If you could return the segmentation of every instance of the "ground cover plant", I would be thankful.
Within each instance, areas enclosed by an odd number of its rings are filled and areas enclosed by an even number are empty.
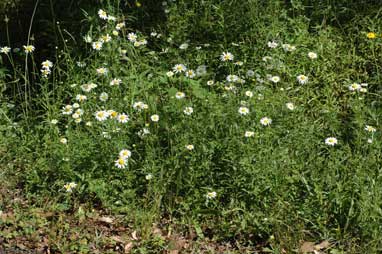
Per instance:
[[[45,56],[29,34],[21,48],[15,48],[6,39],[1,49],[1,151],[2,156],[0,242],[5,247],[14,251],[31,249],[44,253],[361,253],[378,253],[382,251],[382,197],[380,120],[382,112],[380,78],[382,35],[380,30],[380,8],[371,1],[372,13],[354,13],[347,6],[357,7],[355,2],[336,4],[328,2],[323,12],[313,9],[321,4],[310,4],[305,1],[169,1],[160,2],[102,1],[81,11],[81,28],[72,34],[59,19],[50,20],[57,47]]]

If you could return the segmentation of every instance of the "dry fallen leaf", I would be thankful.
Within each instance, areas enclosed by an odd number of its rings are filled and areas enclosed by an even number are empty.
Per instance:
[[[315,250],[314,246],[315,248],[315,243],[313,242],[304,242],[300,248],[300,252],[303,253],[309,253],[314,251]]]
[[[135,240],[138,240],[137,233],[135,230],[131,235],[133,236],[131,237]]]
[[[326,240],[322,242],[321,243],[314,246],[315,250],[319,250],[326,249],[330,246],[330,242]]]
[[[124,243],[124,242],[120,236],[113,236],[110,238],[116,242],[123,243]]]
[[[99,218],[99,221],[104,222],[110,224],[114,223],[113,222],[113,219],[109,217],[104,216],[104,217]]]
[[[126,254],[130,253],[131,250],[133,246],[133,244],[134,243],[130,242],[124,246],[124,253]]]

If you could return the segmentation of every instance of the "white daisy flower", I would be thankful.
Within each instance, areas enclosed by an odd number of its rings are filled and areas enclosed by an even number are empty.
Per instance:
[[[26,45],[28,46],[23,46],[24,50],[24,51],[26,54],[31,53],[35,50],[35,47],[32,45]]]
[[[233,75],[231,74],[227,76],[226,79],[229,83],[230,82],[234,83],[238,81],[239,79],[240,78],[236,75]]]
[[[249,109],[246,107],[240,107],[238,111],[241,115],[245,115],[249,114]]]
[[[115,78],[111,81],[110,82],[110,86],[117,86],[121,84],[122,82],[122,80],[120,79]]]
[[[356,83],[351,83],[353,84],[349,85],[348,89],[351,91],[358,91],[362,88],[360,84]]]
[[[73,106],[71,105],[67,105],[63,107],[62,110],[62,114],[64,115],[68,115],[72,114],[73,110]]]
[[[187,70],[186,66],[182,64],[177,64],[173,67],[173,71],[176,73],[178,73],[185,72]]]
[[[104,10],[100,9],[99,8],[98,14],[101,19],[106,20],[107,20],[108,16],[106,12]]]
[[[255,133],[252,131],[246,131],[244,135],[244,136],[248,138],[249,137],[253,137]]]
[[[99,121],[105,121],[110,115],[107,111],[103,110],[101,111],[97,111],[95,114],[95,118]]]
[[[97,87],[97,85],[93,83],[89,83],[87,84],[83,84],[81,87],[81,89],[85,92],[89,92],[93,89]]]
[[[86,100],[87,98],[87,96],[79,94],[77,95],[76,96],[76,100],[80,102],[82,102]]]
[[[175,95],[176,98],[179,99],[183,99],[185,97],[185,93],[178,91]]]
[[[10,47],[5,46],[0,48],[0,53],[6,54],[10,53],[11,49]]]
[[[180,49],[184,50],[188,48],[189,46],[189,44],[188,43],[184,43],[180,45],[179,48]]]
[[[302,85],[308,82],[308,77],[304,75],[298,75],[297,78],[298,82]]]
[[[66,145],[68,141],[66,138],[61,138],[60,140],[60,144],[61,143]]]
[[[108,71],[108,69],[104,67],[101,67],[96,69],[97,74],[102,75],[107,75]]]
[[[183,114],[190,115],[193,113],[193,108],[191,107],[186,107],[183,112],[185,113]]]
[[[41,64],[43,69],[48,69],[49,70],[52,66],[53,68],[53,63],[51,61],[47,60],[43,61]]]
[[[224,62],[229,61],[233,61],[234,57],[232,53],[228,52],[223,52],[221,56],[220,55],[220,60]]]
[[[317,54],[314,52],[309,52],[308,55],[309,58],[313,60],[317,58]]]
[[[260,123],[264,126],[268,126],[272,123],[272,119],[271,119],[267,117],[264,117],[260,119]]]
[[[325,144],[332,146],[336,145],[337,143],[338,145],[338,141],[337,138],[333,137],[329,137],[325,139]]]
[[[93,49],[98,51],[101,50],[103,46],[103,42],[101,41],[97,41],[92,43],[92,47]]]
[[[122,23],[118,23],[115,28],[117,30],[121,30],[124,26],[125,28],[125,22],[120,22]]]
[[[129,120],[129,116],[127,114],[123,113],[122,114],[118,114],[117,119],[118,122],[121,123],[127,123]]]
[[[286,107],[290,110],[294,110],[295,109],[295,105],[293,103],[289,102],[287,104],[286,102]]]
[[[250,98],[253,97],[253,92],[251,91],[247,91],[246,90],[245,95]]]
[[[278,83],[280,81],[280,77],[278,76],[272,76],[270,77],[270,81],[272,81],[274,83]]]
[[[105,42],[103,43],[109,42],[113,39],[112,38],[109,34],[108,34],[101,36],[101,39],[99,41]]]
[[[150,117],[151,121],[156,122],[160,121],[159,120],[159,115],[155,114]]]
[[[134,33],[129,33],[127,37],[129,41],[135,43],[137,40],[137,35]]]
[[[150,180],[154,177],[153,176],[152,174],[147,174],[145,177],[145,179],[149,181]]]
[[[99,99],[103,102],[107,101],[109,97],[107,93],[106,92],[102,92],[99,97]]]
[[[126,167],[127,163],[127,159],[123,158],[124,157],[120,157],[115,161],[115,165],[117,168],[121,168],[124,169]]]
[[[187,70],[185,74],[186,76],[186,77],[190,78],[194,78],[196,75],[194,71],[190,69],[191,70]]]
[[[76,189],[77,184],[74,182],[69,182],[71,183],[66,183],[63,187],[66,191],[67,192],[72,192],[75,187]]]
[[[376,132],[376,128],[372,126],[368,125],[366,125],[365,128],[366,131],[374,133],[372,132]]]
[[[173,77],[174,76],[174,72],[173,71],[169,71],[166,73],[167,77]]]
[[[210,192],[209,191],[206,195],[206,197],[208,200],[213,199],[217,197],[217,193],[214,191]]]
[[[122,158],[126,159],[130,158],[132,154],[130,150],[126,149],[124,149],[119,152],[119,157]]]
[[[190,144],[189,144],[185,146],[186,149],[190,151],[194,150],[194,145]]]
[[[214,80],[209,80],[208,82],[207,80],[207,85],[210,86],[214,85]]]

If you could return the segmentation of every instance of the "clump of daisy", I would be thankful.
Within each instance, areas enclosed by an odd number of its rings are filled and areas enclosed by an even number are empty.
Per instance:
[[[49,68],[53,67],[53,63],[51,61],[47,60],[46,60],[41,63],[42,67],[41,71],[43,78],[47,78],[50,73],[51,73],[51,69]]]
[[[283,47],[284,51],[291,52],[296,50],[296,47],[292,45],[288,44],[282,44],[282,49]]]
[[[234,57],[232,53],[228,52],[223,52],[220,57],[220,60],[224,62],[229,61],[233,61]]]
[[[297,77],[297,81],[301,84],[303,85],[304,84],[308,82],[308,77],[304,75],[298,75]]]
[[[138,111],[141,112],[143,110],[148,109],[148,105],[141,101],[137,101],[139,102],[136,102],[133,104],[133,108]]]
[[[270,40],[267,44],[269,48],[276,48],[278,45],[279,44],[274,41],[271,42]]]
[[[325,144],[332,146],[334,146],[338,144],[338,142],[337,138],[333,137],[329,137],[325,139]]]
[[[240,113],[238,114],[245,115],[249,114],[249,109],[246,107],[240,107],[238,111]]]
[[[74,182],[69,182],[71,183],[67,183],[63,186],[67,193],[68,192],[72,192],[73,190],[73,189],[77,187],[77,184]]]
[[[268,117],[264,117],[260,119],[260,123],[264,126],[268,126],[272,123],[272,119]]]
[[[227,82],[233,83],[238,82],[239,78],[237,75],[235,75],[231,74],[226,77]]]
[[[93,89],[97,87],[97,85],[93,83],[89,83],[81,85],[81,87],[82,91],[87,92],[89,92]]]

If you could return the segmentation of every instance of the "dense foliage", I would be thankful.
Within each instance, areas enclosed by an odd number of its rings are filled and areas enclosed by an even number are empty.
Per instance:
[[[232,1],[199,0],[154,2],[103,1],[82,11],[81,26],[71,33],[58,16],[47,23],[46,35],[54,37],[45,56],[42,44],[29,38],[20,49],[1,47],[2,64],[1,145],[5,155],[4,165],[14,165],[10,174],[16,177],[26,193],[33,196],[51,196],[69,212],[78,204],[87,203],[122,214],[131,214],[133,210],[149,214],[156,220],[164,218],[195,229],[198,236],[250,246],[261,243],[276,253],[297,248],[302,240],[331,240],[335,253],[379,253],[382,248],[381,120],[382,112],[380,78],[382,39],[380,8],[366,15],[351,11],[358,1],[325,5],[317,4],[310,5],[303,1]],[[61,8],[51,3],[50,7]]]

